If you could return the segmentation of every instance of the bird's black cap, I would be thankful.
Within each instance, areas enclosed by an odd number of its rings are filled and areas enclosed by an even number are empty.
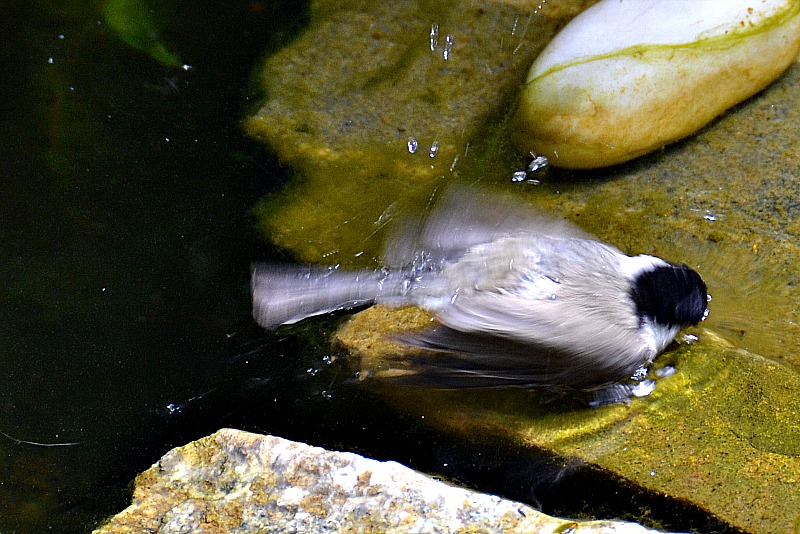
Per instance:
[[[708,298],[706,285],[698,273],[685,265],[666,264],[640,273],[634,278],[631,290],[631,297],[634,302],[640,318],[649,317],[661,324],[668,325],[685,326],[697,324],[706,314]]]

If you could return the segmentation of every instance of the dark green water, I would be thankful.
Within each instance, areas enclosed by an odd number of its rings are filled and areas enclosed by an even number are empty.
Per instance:
[[[97,4],[52,0],[4,10],[0,57],[6,82],[0,85],[0,167],[4,204],[0,214],[0,310],[4,317],[0,332],[0,532],[82,532],[129,504],[131,479],[169,450],[228,425],[399,461],[542,506],[550,513],[637,517],[646,509],[651,519],[673,528],[725,529],[710,519],[681,505],[640,497],[636,490],[618,488],[597,474],[537,461],[501,443],[495,448],[449,441],[348,383],[346,369],[332,364],[323,339],[331,322],[320,321],[279,336],[264,333],[250,321],[249,262],[281,256],[253,232],[250,210],[262,196],[280,188],[291,177],[264,149],[244,137],[237,124],[249,105],[248,76],[263,54],[287,41],[306,22],[305,6],[294,2],[152,2],[165,44],[193,69],[166,68],[120,41],[101,21]],[[599,504],[590,493],[609,496]]]
[[[243,359],[236,356],[271,345],[249,321],[249,262],[270,253],[251,230],[250,205],[285,179],[283,171],[239,131],[238,121],[247,105],[248,74],[263,52],[287,39],[304,20],[302,4],[262,5],[245,2],[165,3],[152,5],[161,23],[163,40],[193,67],[190,71],[164,67],[123,43],[103,24],[94,3],[41,2],[4,13],[2,59],[5,82],[0,86],[3,204],[0,237],[1,305],[4,319],[0,332],[0,494],[0,532],[85,531],[96,520],[124,506],[131,477],[169,448],[225,425],[225,414],[239,412],[242,401],[259,398],[276,374],[272,367],[295,372],[297,362],[275,364],[268,358]]]

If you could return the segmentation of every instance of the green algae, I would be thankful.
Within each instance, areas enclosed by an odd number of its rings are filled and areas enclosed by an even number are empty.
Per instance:
[[[338,263],[344,266],[378,266],[381,248],[387,231],[398,216],[414,210],[414,206],[424,204],[437,177],[431,170],[436,168],[423,161],[417,168],[418,175],[409,181],[410,164],[404,166],[404,161],[419,162],[422,158],[402,153],[403,149],[396,146],[384,146],[369,157],[344,157],[333,163],[325,162],[307,167],[308,173],[278,194],[264,199],[254,208],[260,229],[277,243],[286,246],[296,258],[304,261]],[[324,177],[329,184],[320,188],[316,177]],[[362,199],[354,210],[353,199]]]

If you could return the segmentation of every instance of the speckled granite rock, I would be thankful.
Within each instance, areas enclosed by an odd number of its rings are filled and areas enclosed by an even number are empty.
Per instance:
[[[269,532],[401,532],[405,533],[460,532],[554,532],[640,534],[656,532],[631,523],[597,521],[580,523],[549,517],[523,504],[445,484],[394,462],[381,462],[350,453],[334,452],[277,437],[254,434],[223,428],[214,434],[169,452],[156,464],[138,477],[132,505],[97,529],[95,533],[155,532],[159,533],[212,532],[258,533]]]

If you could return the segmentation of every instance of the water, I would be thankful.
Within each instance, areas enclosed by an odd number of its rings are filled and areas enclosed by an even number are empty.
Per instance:
[[[289,40],[306,19],[305,6],[293,2],[153,3],[166,45],[192,67],[189,71],[161,66],[143,53],[125,46],[100,20],[96,4],[51,0],[7,11],[1,23],[6,42],[1,53],[4,72],[14,73],[12,83],[1,84],[3,210],[0,236],[3,322],[0,329],[0,526],[1,532],[81,532],[128,505],[131,479],[170,449],[227,426],[274,434],[315,444],[399,461],[472,486],[529,502],[561,514],[637,518],[646,509],[652,522],[671,528],[724,531],[725,527],[689,505],[647,496],[635,488],[621,487],[589,468],[537,456],[511,443],[468,443],[436,433],[416,417],[387,409],[380,396],[350,383],[348,363],[325,342],[338,319],[322,320],[268,335],[250,320],[249,265],[254,259],[289,259],[258,236],[251,210],[262,196],[279,190],[292,176],[263,147],[248,140],[238,127],[239,120],[256,101],[249,91],[249,74],[265,52]],[[615,496],[598,503],[593,495]]]
[[[3,316],[0,370],[0,450],[0,528],[1,532],[80,531],[123,506],[131,477],[172,446],[214,430],[241,398],[226,398],[223,392],[264,375],[276,376],[262,364],[235,356],[261,348],[263,335],[249,321],[249,262],[271,253],[253,231],[249,209],[261,195],[285,181],[285,173],[267,154],[239,132],[238,121],[247,105],[248,74],[263,52],[287,38],[303,19],[303,5],[165,3],[155,11],[165,13],[163,38],[194,67],[189,71],[163,67],[140,52],[128,48],[106,28],[92,4],[42,2],[4,15],[3,71],[16,74],[2,85],[2,169],[4,206],[0,236]]]

